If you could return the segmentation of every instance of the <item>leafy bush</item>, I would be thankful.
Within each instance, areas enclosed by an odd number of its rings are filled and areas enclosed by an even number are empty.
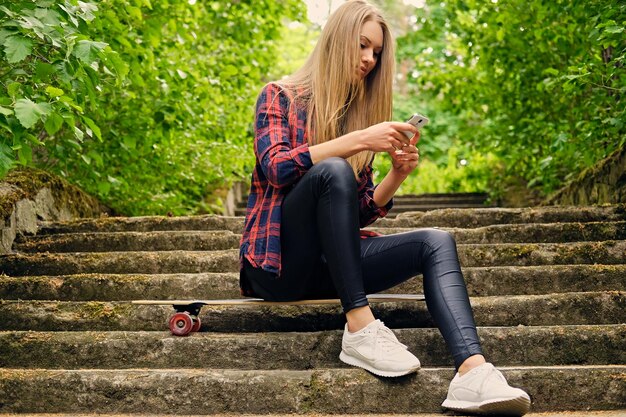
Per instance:
[[[117,210],[130,215],[161,213],[183,214],[211,210],[204,197],[251,170],[251,126],[256,95],[274,61],[274,40],[279,37],[282,17],[302,19],[303,5],[297,0],[268,0],[227,2],[215,1],[195,2],[132,0],[105,0],[95,3],[44,0],[32,1],[22,0],[0,8],[0,43],[5,46],[0,61],[9,70],[0,74],[0,125],[3,129],[0,165],[5,172],[16,160],[22,164],[32,164],[63,175]]]
[[[625,114],[626,73],[624,69],[626,57],[626,4],[617,0],[580,2],[561,0],[546,2],[538,0],[482,1],[451,0],[444,2],[428,2],[427,7],[417,10],[413,31],[399,39],[399,58],[413,63],[408,75],[413,94],[428,104],[430,118],[444,117],[447,127],[440,132],[435,124],[428,137],[444,146],[431,145],[434,150],[451,145],[474,150],[475,155],[494,154],[503,164],[506,173],[497,179],[501,185],[513,178],[520,178],[545,193],[549,193],[614,150],[626,145]]]

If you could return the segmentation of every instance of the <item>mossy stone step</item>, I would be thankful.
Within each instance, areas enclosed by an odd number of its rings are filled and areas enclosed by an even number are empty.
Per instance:
[[[100,252],[121,251],[218,250],[238,248],[241,236],[230,231],[157,231],[155,232],[104,232],[47,234],[22,238],[15,242],[13,246],[14,250],[27,253],[46,252]],[[459,244],[494,243],[553,243],[583,241],[626,240],[626,222],[603,222],[571,223],[537,224],[518,224],[496,225],[471,229],[453,228],[442,228],[452,234]],[[415,228],[371,227],[370,230],[384,234],[401,233],[415,230]]]
[[[142,299],[190,299],[194,298],[211,299],[236,298],[240,297],[239,276],[237,272],[221,273],[140,274],[82,274],[72,275],[12,277],[0,276],[0,299],[15,300],[108,301]],[[474,267],[462,268],[468,291],[471,296],[523,295],[585,291],[626,290],[626,265],[596,265],[565,265]],[[422,279],[420,275],[386,291],[390,293],[423,293]]]
[[[500,224],[543,223],[588,222],[615,221],[626,221],[626,204],[595,206],[555,206],[520,208],[493,208],[471,209],[445,209],[426,212],[402,213],[394,219],[380,219],[375,223],[382,227],[386,226],[399,227],[453,227],[470,228]]]
[[[442,195],[402,196],[394,196],[394,205],[421,204],[447,204],[464,203],[485,204],[487,200],[488,196],[484,195],[447,195]]]
[[[482,203],[468,202],[463,201],[459,202],[449,201],[451,202],[432,202],[430,203],[426,202],[403,204],[394,204],[393,208],[389,212],[388,216],[398,215],[399,213],[412,212],[429,211],[445,209],[466,209],[483,208],[486,206]]]
[[[166,273],[234,272],[239,270],[238,249],[216,251],[177,251],[141,252],[132,251],[120,252],[48,253],[0,255],[0,272],[12,276],[43,275],[59,275],[93,273],[112,273],[116,274],[137,273],[151,274]]]
[[[145,305],[134,305],[127,302],[76,302],[0,300],[0,330],[69,331],[167,330],[166,323],[174,310],[171,306]],[[617,291],[607,291],[521,296],[476,297],[471,299],[477,326],[514,326],[521,325],[534,326],[600,324],[617,324],[626,322],[626,293]],[[337,305],[242,307],[228,306],[205,306],[200,314],[203,330],[222,332],[299,331],[318,331],[344,328],[345,318],[338,303]],[[435,327],[424,302],[404,302],[400,303],[378,303],[371,305],[375,315],[393,328]]]
[[[239,281],[239,274],[235,272],[223,273],[146,274],[86,274],[51,276],[0,277],[0,299],[5,299],[79,301],[94,301],[134,300],[144,298],[155,299],[178,298],[201,298],[205,299],[216,298],[236,298],[240,296]]]
[[[573,207],[564,206],[560,207],[506,208],[456,209],[435,210],[428,212],[404,213],[393,219],[380,219],[374,224],[378,227],[452,227],[471,228],[496,224],[541,223],[626,221],[626,204],[601,206]],[[43,222],[37,234],[89,232],[150,231],[175,230],[229,230],[240,234],[244,224],[243,216],[227,216],[203,215],[173,217],[157,216],[135,217],[104,217],[96,219],[81,219],[68,222]]]
[[[0,255],[0,272],[10,276],[45,275],[60,275],[94,273],[152,273],[235,272],[239,270],[238,249],[210,251],[106,252],[13,254]],[[486,266],[515,266],[585,264],[623,264],[626,257],[626,241],[606,241],[604,242],[590,242],[531,244],[516,243],[512,244],[458,244],[458,250],[460,263],[465,267]]]
[[[42,222],[37,234],[93,232],[111,232],[134,231],[138,232],[188,230],[204,231],[209,230],[229,230],[235,233],[241,233],[244,225],[244,218],[240,216],[196,215],[194,216],[178,216],[174,217],[164,216],[113,217],[89,218],[80,219],[64,222]]]
[[[532,412],[525,415],[525,417],[624,417],[626,414],[626,409],[622,410],[598,411],[585,411],[581,412],[573,411],[549,412],[536,413]],[[0,414],[0,417],[94,417],[94,414],[71,413],[58,414],[40,413]],[[441,417],[442,413],[410,413],[412,414],[385,413],[385,417]],[[294,417],[293,414],[274,413],[268,414],[237,414],[243,417]],[[337,414],[321,414],[316,412],[308,414],[300,414],[305,417],[337,417]],[[106,417],[138,417],[137,414],[124,414],[117,413],[113,414],[107,414]],[[171,414],[141,414],[141,417],[171,417]],[[219,414],[212,413],[211,417],[233,417],[233,413]],[[350,414],[350,417],[372,417],[372,414]],[[185,415],[177,414],[177,417],[200,417],[205,415]]]
[[[148,413],[167,412],[184,414],[239,413],[384,413],[392,410],[397,413],[441,412],[441,405],[454,371],[450,368],[422,368],[418,373],[396,379],[378,378],[358,369],[328,369],[299,371],[269,370],[160,369],[154,370],[48,370],[0,369],[0,390],[3,394],[0,412],[47,412],[70,413],[97,411],[101,413]],[[626,401],[626,366],[579,366],[575,367],[526,367],[500,368],[511,384],[525,389],[533,399],[533,411],[608,409],[623,408]]]
[[[0,367],[9,368],[83,369],[174,368],[259,369],[288,369],[297,370],[348,367],[337,358],[341,348],[341,329],[322,332],[281,332],[225,334],[203,332],[184,338],[170,335],[167,331],[147,332],[0,332]],[[626,363],[624,344],[626,337],[626,324],[611,325],[528,327],[479,327],[478,331],[484,353],[492,362],[502,366],[602,365]],[[393,329],[399,338],[420,360],[424,366],[453,366],[452,359],[437,328]]]
[[[155,232],[114,232],[80,233],[45,235],[24,238],[13,245],[14,249],[19,252],[33,253],[40,252],[103,252],[126,251],[169,251],[176,250],[207,251],[231,249],[239,247],[241,236],[230,231],[157,231]]]
[[[616,222],[595,222],[581,223],[577,222],[563,223],[553,223],[543,224],[539,223],[519,224],[506,224],[486,226],[477,228],[439,228],[451,233],[458,244],[503,243],[560,243],[582,241],[626,240],[626,222],[621,220]],[[406,227],[368,227],[367,230],[371,230],[385,235],[389,234],[409,232],[417,229]]]

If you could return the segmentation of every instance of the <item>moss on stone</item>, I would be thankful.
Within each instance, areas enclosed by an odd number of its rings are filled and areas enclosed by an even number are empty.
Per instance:
[[[122,304],[114,304],[103,302],[87,302],[82,305],[80,315],[84,318],[90,320],[104,319],[109,320],[127,316],[130,309],[130,305],[127,306]]]
[[[62,178],[38,169],[29,167],[20,167],[10,171],[2,181],[5,185],[5,192],[0,198],[0,215],[4,218],[10,216],[16,203],[25,198],[33,200],[42,189],[48,188],[54,197],[57,207],[66,207],[74,217],[93,217],[103,212],[113,213],[96,199]]]

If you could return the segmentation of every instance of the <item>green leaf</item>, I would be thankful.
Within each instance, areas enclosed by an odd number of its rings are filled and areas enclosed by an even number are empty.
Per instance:
[[[85,124],[89,127],[100,141],[102,141],[101,131],[100,129],[93,120],[83,115],[82,119]]]
[[[0,174],[8,171],[14,166],[15,162],[15,155],[13,150],[8,146],[4,143],[0,142]]]
[[[77,139],[81,142],[84,140],[84,132],[80,129],[78,127],[74,126],[74,134]]]
[[[22,145],[21,149],[18,150],[18,159],[20,164],[25,165],[32,161],[32,149],[29,143],[23,142]]]
[[[0,114],[2,114],[6,116],[12,115],[13,114],[13,110],[10,109],[2,106],[0,106]]]
[[[605,28],[605,32],[613,34],[623,33],[625,28],[620,26],[615,25],[613,26],[609,26]]]
[[[22,16],[20,22],[20,26],[25,29],[30,30],[37,28],[42,28],[45,26],[44,25],[40,20],[33,16]]]
[[[98,11],[98,7],[95,4],[86,2],[79,1],[78,4],[81,13],[79,15],[80,18],[87,22],[89,22],[96,18],[94,12]]]
[[[11,18],[16,17],[16,13],[13,12],[4,6],[0,6],[0,11],[4,12],[5,14]]]
[[[10,97],[15,97],[17,92],[21,89],[22,85],[21,83],[15,82],[11,82],[7,87],[7,91]]]
[[[39,81],[46,82],[49,78],[51,74],[55,72],[55,67],[52,65],[44,62],[38,61],[36,65],[35,71],[36,77]]]
[[[45,144],[35,136],[33,134],[27,133],[23,136],[27,139],[34,144],[40,146]]]
[[[32,41],[25,37],[19,35],[15,35],[7,38],[4,43],[5,49],[5,53],[7,57],[7,61],[12,64],[17,63],[25,59],[32,51]]]
[[[7,30],[5,29],[0,29],[0,45],[4,45],[4,43],[8,37],[12,36],[16,34],[16,32]]]
[[[101,42],[97,42],[85,40],[80,40],[74,49],[73,54],[80,60],[88,65],[89,65],[96,61],[98,56],[98,52],[105,48],[108,44]]]
[[[47,133],[51,136],[58,132],[62,125],[64,120],[62,116],[55,112],[52,112],[46,119],[45,124],[44,122],[44,127]]]
[[[35,103],[28,99],[21,99],[16,102],[14,109],[15,114],[21,125],[28,129],[35,125],[41,118],[41,117],[49,114],[51,110],[50,104],[44,103]]]
[[[48,96],[53,98],[58,97],[64,95],[64,91],[58,88],[52,86],[48,86],[45,90],[45,91]]]

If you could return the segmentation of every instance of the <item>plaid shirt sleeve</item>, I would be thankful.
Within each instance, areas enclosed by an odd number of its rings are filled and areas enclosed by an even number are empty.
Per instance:
[[[291,185],[308,171],[313,166],[307,143],[305,142],[297,146],[293,146],[290,139],[290,125],[298,125],[298,129],[305,127],[300,125],[302,121],[292,120],[286,111],[289,107],[289,99],[276,84],[268,84],[263,90],[259,96],[256,107],[255,134],[255,151],[262,170],[268,182],[277,189]]]
[[[359,177],[358,189],[359,207],[359,222],[361,228],[368,226],[380,217],[384,217],[393,206],[393,197],[384,207],[378,207],[374,201],[373,197],[376,187],[373,183],[373,174],[371,165],[367,165],[361,173]]]

